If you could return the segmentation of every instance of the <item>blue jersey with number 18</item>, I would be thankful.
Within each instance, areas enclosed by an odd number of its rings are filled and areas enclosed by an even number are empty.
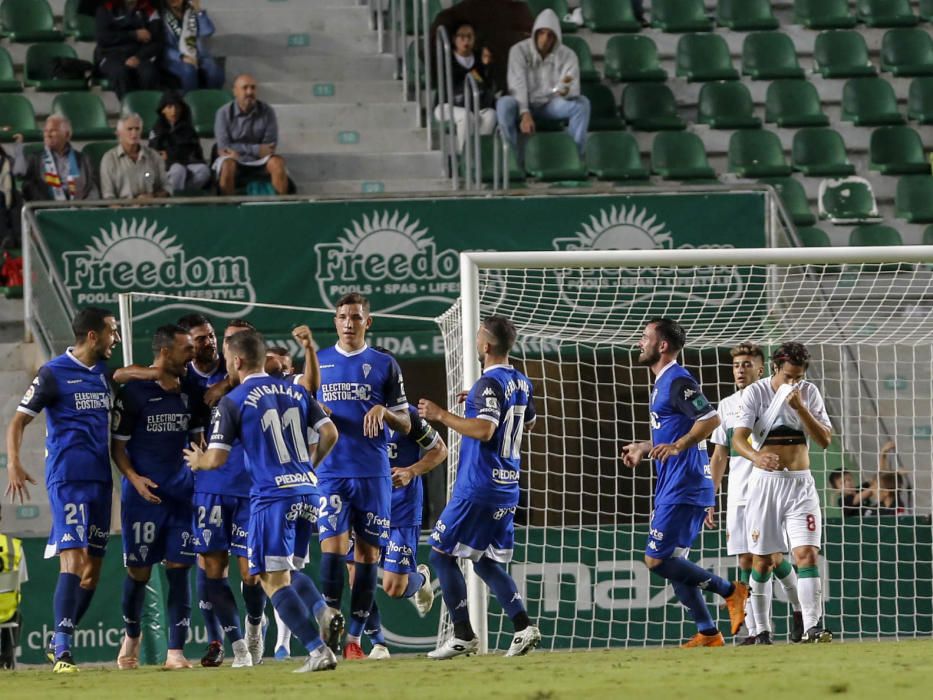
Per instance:
[[[465,417],[486,420],[496,425],[496,430],[491,440],[485,442],[465,436],[462,441],[457,478],[453,493],[454,497],[493,507],[515,507],[519,499],[520,451],[524,427],[534,422],[536,416],[530,379],[510,365],[495,365],[485,368],[482,376],[472,387],[466,400]]]

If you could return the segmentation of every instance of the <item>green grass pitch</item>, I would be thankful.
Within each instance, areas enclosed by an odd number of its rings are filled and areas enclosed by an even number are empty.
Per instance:
[[[717,649],[620,649],[570,653],[538,651],[524,658],[509,659],[499,656],[461,658],[437,663],[422,657],[401,657],[386,661],[345,662],[334,672],[292,674],[300,661],[276,662],[270,660],[258,668],[237,670],[229,668],[166,672],[153,668],[121,673],[113,667],[86,668],[76,675],[53,675],[48,668],[32,668],[12,673],[0,672],[0,698],[11,700],[57,697],[102,699],[107,698],[260,698],[264,700],[283,698],[416,698],[426,700],[477,700],[520,699],[524,700],[653,699],[776,697],[798,700],[829,697],[885,699],[930,697],[933,687],[933,641],[838,643],[826,645],[721,648]]]

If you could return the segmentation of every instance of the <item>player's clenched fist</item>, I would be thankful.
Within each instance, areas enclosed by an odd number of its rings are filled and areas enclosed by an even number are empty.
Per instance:
[[[300,325],[292,330],[292,337],[305,349],[309,349],[313,347],[313,337],[310,328],[306,325]]]
[[[640,443],[633,443],[623,446],[621,457],[624,465],[630,468],[635,468],[650,450],[650,443],[638,442]]]
[[[427,399],[423,398],[419,400],[418,407],[418,412],[421,417],[431,421],[440,421],[442,416],[445,412],[445,409],[443,409],[435,403]]]

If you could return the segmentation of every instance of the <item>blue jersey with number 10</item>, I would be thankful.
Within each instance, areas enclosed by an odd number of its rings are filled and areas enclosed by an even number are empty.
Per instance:
[[[250,499],[274,499],[296,495],[316,495],[316,478],[310,462],[308,447],[311,430],[318,430],[325,424],[331,422],[317,403],[311,398],[303,387],[281,379],[271,377],[264,372],[250,375],[219,402],[212,429],[209,448],[229,450],[237,438],[241,441],[246,455],[246,467],[251,479]]]
[[[482,376],[473,386],[466,400],[465,417],[490,421],[497,426],[492,439],[486,442],[465,436],[462,441],[457,478],[453,492],[453,497],[492,507],[515,507],[519,499],[520,451],[524,427],[532,423],[536,416],[530,379],[510,365],[495,365],[485,369]]]

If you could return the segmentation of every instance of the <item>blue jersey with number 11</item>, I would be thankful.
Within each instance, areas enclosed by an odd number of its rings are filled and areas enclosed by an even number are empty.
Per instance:
[[[496,424],[496,430],[491,440],[485,442],[465,436],[462,441],[457,478],[453,493],[454,497],[493,507],[515,507],[519,499],[520,452],[524,427],[534,422],[536,415],[533,401],[531,381],[524,375],[510,365],[495,365],[485,369],[480,379],[474,384],[466,400],[465,417],[486,420]]]

